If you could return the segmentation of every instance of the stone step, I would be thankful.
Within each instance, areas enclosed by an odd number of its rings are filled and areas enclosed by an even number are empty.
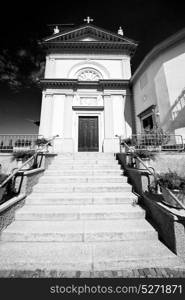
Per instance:
[[[93,164],[91,165],[87,163],[79,164],[63,164],[55,163],[57,164],[52,163],[52,164],[48,166],[48,170],[66,170],[64,169],[71,170],[80,170],[78,171],[87,170],[103,170],[101,171],[108,170],[120,170],[121,168],[121,166],[117,164],[111,164],[99,165],[101,164],[93,165]]]
[[[56,170],[46,169],[45,173],[44,171],[44,176],[67,176],[65,175],[72,176],[108,176],[115,176],[122,175],[123,173],[123,171],[119,169],[115,170],[110,169],[104,170],[99,169],[93,170],[87,170],[89,169],[82,171],[84,170],[74,170],[76,169],[70,170],[66,170],[68,169],[62,170]]]
[[[161,242],[154,240],[142,240],[138,241],[131,241],[95,243],[74,243],[32,242],[2,242],[0,249],[0,257],[4,259],[0,259],[0,270],[4,273],[10,271],[22,271],[45,270],[45,272],[54,270],[63,272],[64,271],[90,271],[121,270],[131,268],[144,268],[171,267],[180,268],[182,265],[182,261],[166,247]]]
[[[98,183],[103,182],[101,183],[106,183],[110,182],[111,183],[126,183],[127,181],[127,177],[121,176],[109,176],[105,177],[103,176],[99,177],[95,176],[57,176],[43,176],[39,179],[39,183],[78,183],[76,182],[81,183]]]
[[[51,161],[58,161],[69,162],[71,161],[75,163],[76,162],[82,162],[82,163],[87,161],[93,163],[97,163],[101,162],[99,163],[111,162],[115,162],[119,163],[118,162],[115,158],[116,157],[99,157],[101,158],[95,157],[78,157],[80,158],[76,157],[62,157],[58,156],[56,157]]]
[[[115,158],[115,155],[113,153],[109,153],[93,152],[79,152],[77,153],[65,153],[59,154],[55,157],[58,158],[70,158],[77,159],[75,158],[80,159],[78,158],[85,159],[87,158],[92,159],[96,159],[94,158],[100,159]]]
[[[36,242],[40,241],[45,242],[76,242],[93,242],[100,241],[98,242],[108,241],[139,240],[143,239],[146,240],[150,240],[157,239],[157,234],[155,230],[144,220],[140,219],[134,219],[130,220],[107,220],[101,221],[97,220],[93,221],[67,221],[62,222],[58,221],[53,222],[47,221],[16,221],[5,229],[1,236],[1,241],[17,241],[21,242],[28,241]]]
[[[84,204],[82,205],[89,204],[125,204],[129,203],[132,204],[132,203],[137,201],[137,196],[130,192],[118,193],[110,193],[112,192],[106,193],[97,193],[93,194],[89,193],[56,193],[34,193],[34,192],[26,198],[26,205],[35,205],[33,204],[40,205],[38,204],[47,205],[53,205],[51,204],[57,205],[66,204],[64,205],[79,204]]]
[[[131,185],[127,184],[129,183],[121,183],[70,183],[66,184],[62,183],[63,184],[57,183],[39,183],[33,187],[33,191],[36,192],[51,192],[55,193],[64,192],[74,192],[72,193],[78,192],[82,192],[87,193],[92,192],[90,193],[101,192],[120,192],[131,191]]]
[[[86,160],[75,160],[67,159],[69,160],[61,159],[55,159],[57,160],[53,160],[52,163],[54,165],[58,164],[63,165],[82,165],[88,163],[88,165],[100,165],[104,166],[105,165],[117,165],[118,163],[118,161],[114,160],[88,160],[90,159]]]
[[[140,207],[138,205],[134,206],[128,204],[120,205],[97,205],[92,205],[43,205],[26,205],[20,209],[16,211],[15,220],[47,220],[54,221],[81,220],[104,219],[125,219],[144,218],[146,212]]]

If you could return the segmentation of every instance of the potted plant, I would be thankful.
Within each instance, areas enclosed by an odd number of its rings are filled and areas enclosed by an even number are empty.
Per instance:
[[[6,185],[2,187],[0,187],[0,204],[2,201],[2,199],[5,193],[6,189]],[[4,183],[2,182],[9,176],[7,174],[1,173],[0,176],[0,184]]]
[[[128,138],[122,139],[121,144],[122,145],[124,146],[124,142],[125,143],[129,146],[133,145],[132,144],[132,140],[129,136]]]
[[[170,138],[169,134],[165,133],[162,128],[154,126],[154,128],[153,129],[147,128],[145,128],[145,131],[143,135],[142,136],[141,144],[149,150],[157,151],[161,151],[162,147],[163,146],[168,143]]]
[[[17,151],[14,151],[12,154],[12,160],[16,160],[17,162],[17,168],[19,168],[30,158],[35,154],[35,151],[33,150],[21,150]],[[34,158],[24,166],[23,169],[24,170],[33,168],[33,167],[35,163],[35,158]]]
[[[155,155],[154,153],[148,150],[137,150],[133,153],[133,157],[135,158],[136,163],[136,167],[140,169],[144,167],[140,161],[136,159],[138,158],[136,157],[138,157],[144,162],[147,167],[149,167],[150,161],[152,159],[154,159]]]
[[[159,183],[164,200],[164,203],[172,207],[177,208],[182,208],[174,199],[170,192],[171,191],[177,198],[181,203],[185,205],[185,177],[183,177],[177,174],[176,172],[169,170],[168,172],[159,174],[157,175],[158,179],[158,183]]]
[[[51,143],[48,143],[50,141],[44,138],[39,138],[35,141],[35,145],[36,145],[38,150],[42,150],[43,146],[46,145],[48,142],[47,149],[46,149],[48,152],[48,146],[51,146]]]

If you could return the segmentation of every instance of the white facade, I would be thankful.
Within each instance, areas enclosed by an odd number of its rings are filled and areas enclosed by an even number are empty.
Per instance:
[[[185,139],[185,108],[184,110],[185,102],[185,30],[183,30],[157,46],[149,53],[134,74],[132,79],[132,83],[134,99],[135,119],[137,133],[142,132],[143,128],[143,121],[151,115],[152,115],[155,122],[166,131],[178,135],[182,135]]]
[[[119,152],[119,140],[117,135],[125,137],[131,135],[132,125],[132,113],[128,83],[131,76],[130,61],[130,53],[122,51],[124,53],[114,53],[115,51],[106,54],[107,50],[97,52],[97,49],[88,51],[81,51],[79,48],[74,51],[68,51],[63,49],[58,51],[50,50],[46,58],[45,77],[43,81],[45,85],[43,90],[41,116],[39,133],[48,138],[58,134],[59,136],[55,141],[55,149],[59,152],[75,152],[79,151],[79,137],[81,133],[79,131],[79,118],[85,117],[90,118],[97,118],[97,122],[98,132],[97,136],[98,142],[97,151],[102,152]],[[84,45],[84,38],[77,43]],[[91,135],[90,130],[87,134]],[[60,37],[59,33],[56,37]],[[87,41],[91,40],[86,38]],[[97,40],[96,42],[102,43]]]

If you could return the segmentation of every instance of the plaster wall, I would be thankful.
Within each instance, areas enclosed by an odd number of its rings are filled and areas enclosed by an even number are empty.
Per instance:
[[[65,55],[53,54],[46,57],[45,78],[76,78],[76,72],[81,69],[86,67],[90,67],[98,70],[102,75],[102,79],[130,79],[131,75],[130,64],[130,57],[125,55],[126,56],[120,55],[92,55],[86,54],[85,57],[80,55]]]
[[[136,123],[137,132],[141,132],[141,126],[139,117],[137,115],[152,105],[156,105],[160,113],[158,121],[164,130],[169,130],[171,126],[171,121],[170,123],[172,112],[171,113],[172,107],[185,86],[185,42],[179,42],[179,43],[168,48],[156,56],[150,59],[144,68],[139,72],[137,76],[133,77],[133,89],[134,103],[136,115]],[[181,121],[181,124],[179,124],[180,128],[185,127],[185,121],[183,125]]]

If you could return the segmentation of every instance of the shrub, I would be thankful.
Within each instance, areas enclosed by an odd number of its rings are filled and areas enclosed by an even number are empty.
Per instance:
[[[40,146],[42,146],[48,143],[50,141],[44,138],[40,138],[35,141],[35,145]],[[51,146],[50,142],[48,145],[49,146]]]
[[[7,174],[1,173],[0,176],[0,184],[9,176]]]
[[[166,173],[162,173],[157,175],[158,179],[158,183],[163,186],[171,190],[179,190],[185,194],[185,177],[182,177],[177,174],[177,173],[170,170]]]
[[[164,132],[162,128],[155,128],[151,129],[145,129],[145,135],[143,135],[142,140],[142,144],[150,146],[158,146],[167,144],[169,142],[170,138],[169,134]]]
[[[124,145],[124,142],[129,146],[133,145],[132,144],[132,140],[129,136],[129,138],[126,138],[122,140],[121,145]]]
[[[138,157],[142,159],[143,157],[143,159],[145,158],[154,159],[155,155],[154,153],[148,150],[138,150],[136,151],[135,151],[133,155],[134,157]]]
[[[1,204],[11,198],[15,196],[16,194],[15,188],[14,185],[13,179],[10,179],[2,188],[0,191],[0,202]],[[0,175],[0,184],[1,184],[6,180],[9,175],[2,173]]]
[[[19,151],[15,151],[12,153],[13,157],[12,155],[12,160],[17,160],[22,159],[24,161],[28,160],[29,158],[35,154],[35,151],[33,150],[23,150]]]

